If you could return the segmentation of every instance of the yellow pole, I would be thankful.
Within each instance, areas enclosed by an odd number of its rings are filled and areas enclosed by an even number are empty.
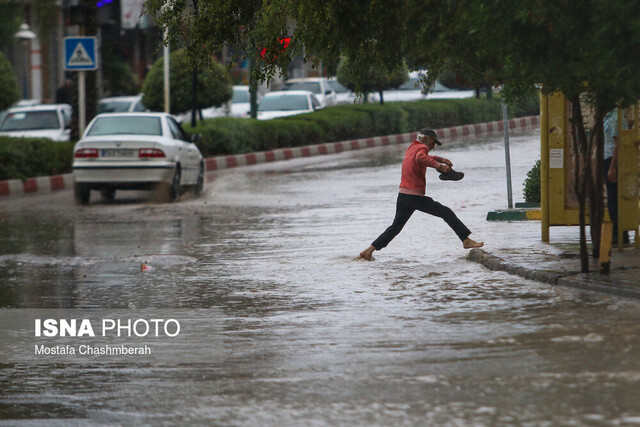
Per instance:
[[[549,110],[548,106],[549,100],[548,96],[541,94],[540,99],[541,123],[540,121],[541,131],[541,236],[542,242],[549,242],[550,238],[549,233],[549,137],[549,116],[548,114]]]

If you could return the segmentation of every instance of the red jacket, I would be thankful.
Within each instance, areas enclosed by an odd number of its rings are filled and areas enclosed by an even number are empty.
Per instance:
[[[417,195],[425,195],[426,189],[426,167],[438,168],[443,158],[429,155],[429,150],[427,146],[415,139],[406,151],[402,166],[402,174],[399,192],[401,193]]]

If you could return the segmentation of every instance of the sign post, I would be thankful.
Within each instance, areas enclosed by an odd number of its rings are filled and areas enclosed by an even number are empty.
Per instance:
[[[68,71],[78,71],[78,112],[79,134],[82,135],[86,125],[86,106],[85,71],[93,71],[98,69],[97,37],[68,37],[64,39],[64,53],[65,63],[64,69]]]

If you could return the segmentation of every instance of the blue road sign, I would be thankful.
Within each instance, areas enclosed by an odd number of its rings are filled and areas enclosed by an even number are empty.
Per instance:
[[[71,71],[86,71],[98,69],[97,44],[96,37],[68,37],[64,39],[64,52],[65,64],[64,69]]]

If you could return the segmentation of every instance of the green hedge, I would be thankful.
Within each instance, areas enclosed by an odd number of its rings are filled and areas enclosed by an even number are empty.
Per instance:
[[[280,148],[411,132],[424,127],[438,128],[499,120],[503,117],[500,100],[465,99],[461,100],[433,100],[413,102],[396,102],[383,104],[345,105],[332,107],[313,113],[263,121],[229,118],[222,118],[206,120],[194,128],[186,128],[191,132],[200,133],[202,138],[198,145],[204,156],[236,154]],[[42,139],[0,137],[0,180],[52,175],[71,172],[73,142],[60,143]],[[510,107],[510,117],[519,117],[539,114],[539,97],[532,97]]]
[[[201,134],[201,141],[197,144],[205,156],[237,154],[281,148],[411,132],[424,127],[441,128],[460,125],[502,120],[502,108],[500,100],[474,99],[459,100],[432,100],[412,102],[396,102],[383,104],[344,105],[331,107],[312,113],[264,121],[228,118],[207,119],[188,131]],[[536,96],[509,107],[509,117],[519,117],[539,114],[539,100]]]
[[[71,172],[74,142],[53,142],[49,139],[39,138],[16,138],[0,136],[0,180],[17,179],[23,179],[31,177],[54,175]]]

